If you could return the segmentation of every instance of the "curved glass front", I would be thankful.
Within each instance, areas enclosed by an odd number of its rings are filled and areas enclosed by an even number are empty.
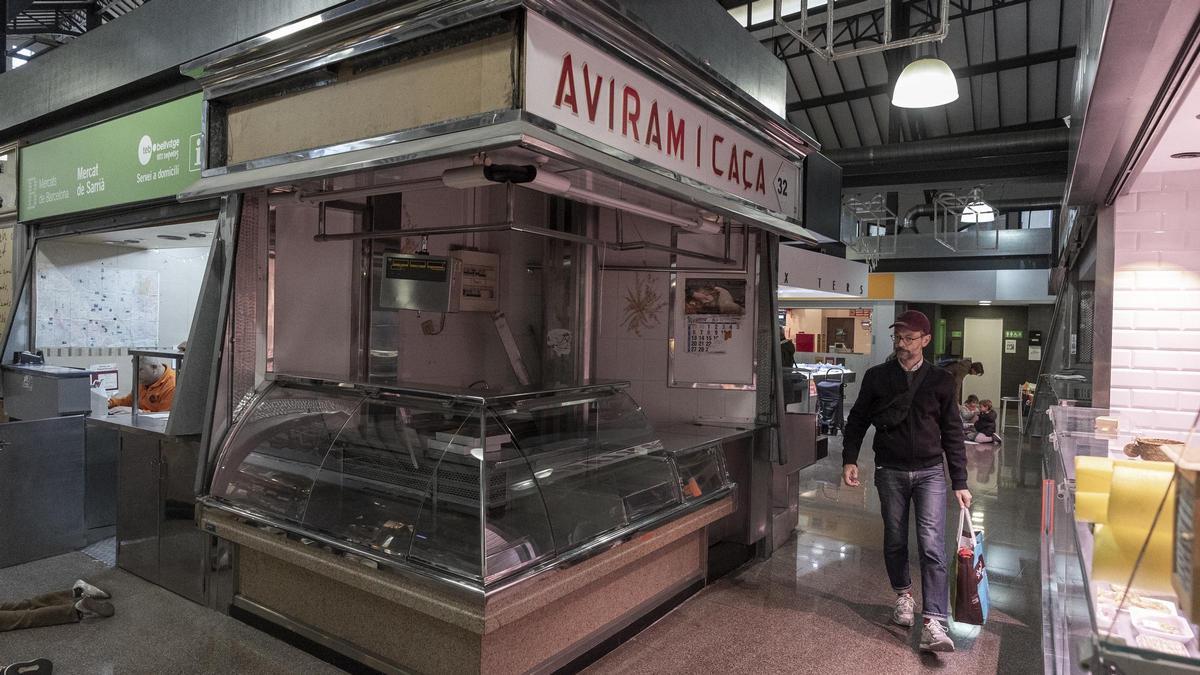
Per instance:
[[[550,395],[508,396],[491,400],[447,395],[365,391],[328,384],[273,383],[268,387],[224,443],[213,478],[210,497],[304,537],[312,536],[384,562],[418,564],[482,586],[696,502],[730,487],[719,443],[678,452],[665,450],[636,402],[620,387],[593,387]]]

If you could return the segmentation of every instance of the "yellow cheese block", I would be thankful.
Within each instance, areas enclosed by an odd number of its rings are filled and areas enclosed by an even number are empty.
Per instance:
[[[1076,486],[1076,492],[1103,493],[1108,494],[1113,471],[1113,460],[1107,457],[1077,456],[1075,460]]]
[[[1109,495],[1105,493],[1087,492],[1077,492],[1075,496],[1075,520],[1080,522],[1105,523],[1107,516]]]

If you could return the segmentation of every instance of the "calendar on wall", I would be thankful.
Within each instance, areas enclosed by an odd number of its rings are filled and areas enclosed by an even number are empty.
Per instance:
[[[718,316],[711,317],[689,316],[687,320],[687,352],[694,353],[725,353],[727,347],[733,340],[734,335],[741,329],[740,319]]]
[[[669,385],[683,387],[754,388],[755,308],[754,287],[746,274],[692,273],[679,273],[674,276],[671,308]]]

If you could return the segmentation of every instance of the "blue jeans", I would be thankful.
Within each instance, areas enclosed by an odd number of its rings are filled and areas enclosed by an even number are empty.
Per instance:
[[[920,558],[922,593],[922,611],[924,618],[946,621],[949,593],[944,538],[947,486],[943,465],[915,471],[877,468],[875,478],[880,497],[885,536],[885,565],[893,590],[899,593],[911,590],[912,585],[909,568],[908,541],[910,505],[915,505],[916,527]]]

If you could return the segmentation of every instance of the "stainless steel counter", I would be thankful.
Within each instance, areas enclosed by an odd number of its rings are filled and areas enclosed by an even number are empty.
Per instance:
[[[764,427],[753,425],[745,427],[728,427],[680,422],[656,423],[651,420],[658,438],[667,451],[678,451],[718,442],[724,443],[750,437]]]
[[[159,417],[153,413],[140,413],[135,420],[130,413],[118,413],[108,415],[104,417],[88,417],[88,423],[111,428],[121,431],[129,431],[140,432],[168,437],[165,431],[168,421],[168,417]]]
[[[13,419],[28,420],[44,419],[89,412],[90,408],[90,372],[85,370],[49,365],[35,365],[3,364],[2,374],[6,413]]]

